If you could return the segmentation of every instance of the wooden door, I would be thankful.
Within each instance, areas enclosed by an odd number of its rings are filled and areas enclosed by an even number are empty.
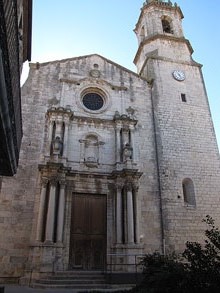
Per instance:
[[[103,269],[105,264],[106,246],[106,196],[101,195],[81,194],[74,194],[72,204],[71,226],[70,245],[70,269],[81,269],[88,270]]]

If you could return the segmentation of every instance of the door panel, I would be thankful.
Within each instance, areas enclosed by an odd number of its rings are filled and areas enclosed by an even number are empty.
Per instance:
[[[70,268],[75,269],[102,269],[105,263],[106,245],[106,197],[102,195],[80,194],[74,194],[72,204],[71,226],[70,247]]]

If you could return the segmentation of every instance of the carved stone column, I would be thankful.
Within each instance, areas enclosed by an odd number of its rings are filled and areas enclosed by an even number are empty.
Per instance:
[[[135,235],[135,239],[137,244],[140,243],[140,239],[139,224],[139,216],[138,218],[139,212],[139,208],[138,191],[138,187],[139,189],[138,185],[135,185],[135,186],[133,190],[134,202],[133,200],[134,204],[134,221]]]
[[[65,182],[61,182],[60,185],[59,203],[58,208],[58,214],[57,231],[57,242],[62,242],[63,240],[63,236],[64,218],[65,200]]]
[[[48,179],[44,178],[42,178],[42,186],[41,190],[40,201],[38,217],[37,225],[36,240],[38,241],[42,241],[42,236],[44,227],[43,226],[44,217],[45,207],[46,198],[47,188]]]
[[[64,135],[63,148],[63,157],[66,158],[67,158],[67,153],[68,143],[69,127],[69,122],[67,121],[65,121]]]
[[[57,182],[56,180],[51,180],[50,183],[50,190],[48,208],[46,226],[45,241],[48,242],[53,242],[54,229],[55,213],[56,194],[56,190]]]
[[[130,145],[132,149],[132,158],[131,158],[134,163],[135,159],[135,155],[134,140],[134,126],[132,125],[129,126],[130,130]]]
[[[117,184],[116,195],[116,243],[120,244],[121,243],[122,243],[122,210],[122,191],[123,185],[121,184]]]
[[[120,125],[116,125],[116,129],[115,130],[116,134],[115,143],[115,152],[116,156],[115,157],[116,163],[121,162],[121,139],[120,135],[121,127]]]
[[[50,121],[49,122],[49,126],[48,137],[47,150],[47,154],[50,155],[51,150],[51,146],[53,133],[53,129],[54,121],[52,120]]]
[[[127,240],[129,244],[135,243],[134,242],[134,215],[133,202],[132,185],[131,183],[127,183],[126,187],[127,197]]]

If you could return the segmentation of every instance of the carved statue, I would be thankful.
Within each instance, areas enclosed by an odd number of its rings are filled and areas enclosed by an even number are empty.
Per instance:
[[[123,149],[123,157],[124,161],[130,160],[132,159],[133,149],[130,145],[129,143],[126,143]]]
[[[62,154],[63,144],[63,143],[60,137],[58,136],[53,140],[52,144],[53,150],[53,154],[56,155],[60,155]]]

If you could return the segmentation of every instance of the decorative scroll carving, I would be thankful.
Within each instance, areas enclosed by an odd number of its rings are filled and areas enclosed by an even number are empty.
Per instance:
[[[117,182],[116,185],[117,190],[121,191],[122,190],[124,186],[124,182],[122,180],[121,182]]]
[[[135,193],[137,193],[139,189],[139,185],[136,181],[134,184],[133,182],[133,189]]]
[[[53,176],[49,178],[51,179],[49,181],[52,186],[56,186],[58,181],[59,180],[57,176]]]
[[[128,181],[126,181],[125,184],[126,191],[131,191],[132,193],[133,186],[132,182]]]
[[[59,180],[60,188],[63,189],[64,189],[66,185],[66,183],[65,179],[61,179]]]
[[[41,179],[41,183],[43,188],[47,188],[46,187],[49,181],[47,177],[42,177]]]

